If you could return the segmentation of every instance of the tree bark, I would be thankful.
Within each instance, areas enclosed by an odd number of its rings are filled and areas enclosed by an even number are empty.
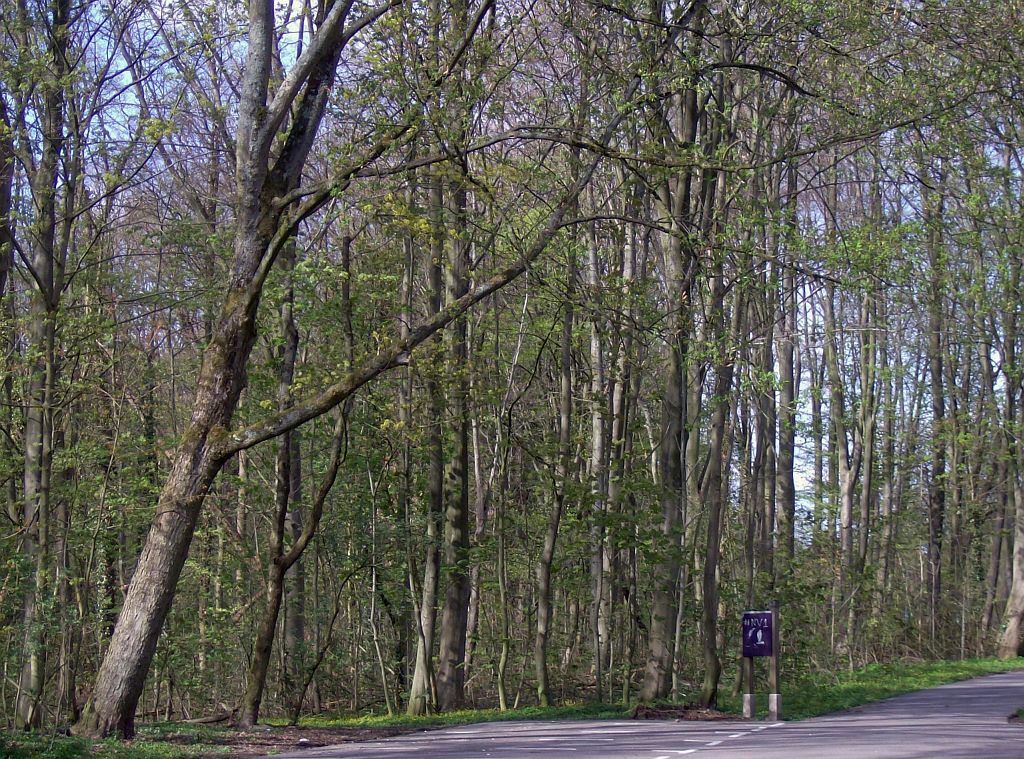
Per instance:
[[[438,707],[441,712],[463,707],[465,680],[465,659],[470,589],[469,574],[470,529],[469,524],[470,508],[469,429],[470,425],[469,384],[466,364],[469,359],[466,320],[458,319],[450,331],[449,361],[454,378],[454,386],[449,405],[455,411],[456,439],[455,449],[448,473],[445,499],[444,563],[449,577],[442,614],[439,644],[438,691]],[[449,306],[465,295],[469,287],[470,259],[467,220],[467,190],[461,181],[454,189],[455,223],[456,233],[451,241],[447,293]],[[464,163],[461,167],[461,176],[467,176],[468,168]]]
[[[707,511],[707,527],[702,585],[702,618],[704,678],[699,702],[705,706],[717,705],[718,686],[721,673],[721,662],[718,652],[718,629],[719,599],[718,566],[721,548],[721,528],[723,508],[723,459],[730,406],[730,395],[734,370],[731,349],[725,346],[719,346],[720,354],[715,366],[716,376],[706,469],[701,485],[701,495]],[[726,338],[724,327],[724,286],[720,272],[713,281],[713,295],[712,314],[718,325],[714,330],[720,342]],[[736,302],[733,317],[733,338],[737,333],[742,303]]]
[[[668,315],[666,337],[668,352],[661,412],[659,458],[661,527],[660,531],[661,555],[655,569],[658,580],[653,594],[647,656],[640,698],[646,701],[665,698],[671,690],[675,668],[675,644],[678,619],[680,557],[686,525],[682,523],[686,516],[688,498],[687,471],[693,476],[686,463],[687,440],[692,436],[699,438],[699,432],[691,426],[693,409],[688,407],[688,344],[693,332],[691,301],[696,269],[695,252],[686,240],[692,216],[694,170],[688,167],[658,187],[655,206],[664,223],[668,224],[673,233],[664,236],[667,300],[672,305]],[[688,88],[672,99],[663,116],[665,126],[662,138],[667,150],[685,152],[693,149],[697,137],[699,120],[698,96],[695,89]],[[698,31],[702,26],[702,3],[693,3]],[[691,50],[699,46],[699,33],[690,44]]]

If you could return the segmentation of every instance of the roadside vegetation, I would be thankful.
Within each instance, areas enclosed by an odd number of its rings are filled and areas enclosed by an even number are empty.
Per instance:
[[[952,662],[906,662],[871,665],[861,669],[837,674],[822,673],[806,676],[787,686],[783,695],[786,720],[804,719],[854,707],[911,692],[989,674],[1024,668],[1024,660],[975,659]],[[173,723],[142,726],[135,741],[96,740],[58,735],[0,733],[0,757],[7,759],[210,759],[217,756],[237,757],[254,755],[244,733],[226,728]],[[335,731],[337,741],[380,737],[380,733],[364,734],[359,731],[390,731],[390,735],[426,729],[495,721],[622,719],[632,715],[631,705],[587,703],[544,708],[535,706],[512,710],[478,709],[417,716],[374,714],[332,716],[322,715],[301,719],[298,731],[308,731],[321,739]],[[723,697],[718,707],[727,714],[740,714],[741,700],[731,694]],[[267,743],[266,754],[296,748],[283,737],[277,749],[271,740]],[[270,734],[285,728],[283,721],[270,720]],[[763,707],[767,700],[761,687],[758,698]],[[1017,716],[1024,719],[1024,708],[1017,711]]]
[[[1024,668],[1024,659],[1003,660],[989,658],[946,662],[902,662],[870,665],[850,672],[834,673],[818,673],[806,676],[786,688],[783,694],[783,713],[786,720],[804,719],[843,710],[908,693],[984,675]],[[720,708],[730,713],[741,713],[741,699],[730,695],[720,701]],[[767,705],[766,692],[762,686],[757,693],[762,717]],[[1014,706],[1008,704],[1007,711],[1008,715]]]

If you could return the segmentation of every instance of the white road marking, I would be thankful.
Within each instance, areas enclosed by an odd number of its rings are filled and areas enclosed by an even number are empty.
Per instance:
[[[722,738],[710,742],[704,743],[705,739],[682,738],[674,739],[680,742],[699,742],[703,743],[705,748],[717,747],[727,740],[751,736],[759,732],[769,728],[782,726],[785,723],[777,722],[778,723],[767,724],[754,727],[744,732],[731,733]],[[686,755],[698,752],[701,749],[695,748],[683,750],[659,749],[652,749],[652,751],[665,752],[670,755]],[[652,759],[671,759],[671,756],[657,756]],[[722,730],[716,730],[712,733],[720,735],[726,732]]]
[[[593,737],[589,737],[585,740],[592,742],[615,742],[616,739],[612,738]]]

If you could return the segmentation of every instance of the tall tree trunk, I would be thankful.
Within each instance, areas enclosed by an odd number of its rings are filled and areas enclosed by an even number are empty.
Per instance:
[[[607,670],[608,632],[608,606],[606,602],[609,592],[605,566],[606,562],[605,525],[608,504],[607,499],[606,439],[605,352],[596,314],[591,324],[590,338],[591,381],[590,390],[591,418],[590,474],[593,502],[592,511],[590,557],[590,575],[592,596],[591,617],[596,698],[600,703],[605,697],[605,675]],[[599,275],[596,241],[592,232],[589,247],[589,260],[588,275],[593,297],[596,297]]]
[[[928,520],[929,534],[927,551],[928,565],[929,636],[934,645],[939,630],[941,607],[942,552],[945,512],[946,477],[945,400],[942,332],[944,328],[943,303],[944,253],[941,249],[943,244],[944,200],[940,192],[925,191],[925,222],[929,263],[928,326],[928,354],[932,418],[930,475],[928,482]],[[944,184],[941,175],[938,184]]]
[[[277,553],[272,560],[266,589],[267,604],[258,626],[247,676],[247,685],[242,697],[242,702],[237,720],[237,727],[244,729],[251,728],[257,723],[267,677],[284,589],[284,570],[279,560],[281,555]]]
[[[280,564],[285,551],[285,538],[287,534],[297,541],[302,529],[296,531],[293,516],[301,506],[293,499],[300,495],[301,472],[292,470],[299,460],[297,449],[297,432],[289,431],[280,437],[275,463],[275,517],[267,585],[267,605],[259,625],[237,723],[243,729],[256,725],[265,688],[286,580],[286,571]],[[291,279],[295,263],[295,248],[290,244],[282,254],[282,265],[286,278],[284,299],[280,311],[280,323],[283,341],[277,358],[280,362],[277,393],[279,410],[284,411],[292,407],[292,388],[298,352],[299,336],[294,317],[294,293]],[[285,634],[285,695],[290,697],[293,680],[288,669],[295,664],[289,660],[289,645],[296,646],[298,641],[290,640],[286,611]],[[290,573],[298,562],[286,569]]]
[[[433,655],[437,597],[441,567],[440,537],[444,506],[444,451],[441,425],[444,418],[444,402],[439,380],[432,372],[427,381],[427,387],[431,409],[431,420],[428,436],[429,463],[428,468],[428,509],[425,539],[426,549],[417,630],[417,644],[415,665],[407,710],[408,715],[423,715],[436,708]],[[439,312],[443,300],[443,280],[441,264],[444,244],[443,226],[443,190],[440,177],[431,178],[429,194],[429,210],[431,222],[430,264],[431,312]]]
[[[294,704],[305,672],[306,630],[306,583],[304,562],[301,556],[289,569],[286,575],[284,637],[283,645],[284,661],[282,688],[290,713],[301,708],[301,704]],[[291,460],[289,469],[290,481],[289,507],[286,517],[286,532],[292,545],[298,540],[304,529],[302,501],[302,461],[299,430],[295,430],[288,435]]]
[[[775,484],[778,504],[778,530],[782,561],[779,574],[787,576],[792,573],[795,550],[796,490],[795,479],[797,403],[800,386],[799,352],[795,346],[797,338],[797,289],[795,253],[787,251],[791,257],[783,264],[782,283],[782,296],[780,303],[782,331],[779,342],[780,382],[779,413],[778,425],[779,449]],[[797,175],[795,165],[786,165],[787,184],[786,227],[783,243],[787,248],[792,243],[796,225]]]
[[[640,698],[649,701],[666,697],[671,688],[675,652],[674,647],[678,579],[682,541],[680,522],[683,502],[686,496],[682,465],[683,448],[684,395],[683,378],[686,373],[685,360],[686,352],[684,330],[688,332],[689,293],[679,281],[680,289],[676,296],[680,302],[673,310],[668,333],[670,337],[669,354],[662,403],[659,471],[661,475],[661,556],[655,568],[656,582],[652,601],[647,660]]]
[[[723,459],[731,404],[730,399],[734,369],[732,348],[723,343],[728,339],[724,321],[724,301],[725,287],[720,271],[712,281],[712,333],[718,341],[712,414],[708,446],[708,457],[704,476],[701,483],[701,496],[706,507],[707,519],[705,553],[702,583],[702,618],[704,677],[699,703],[706,706],[716,706],[721,668],[721,662],[718,652],[718,627],[719,601],[718,566],[721,548],[721,532],[723,509]],[[737,337],[743,310],[742,299],[738,295],[733,314],[732,341]]]
[[[448,579],[442,615],[439,643],[438,692],[438,707],[441,712],[461,708],[464,700],[465,672],[464,666],[469,604],[470,495],[469,434],[470,422],[467,325],[464,318],[454,323],[450,331],[449,364],[454,380],[449,405],[455,412],[455,448],[447,479],[444,543],[444,558]],[[468,195],[464,181],[460,180],[453,190],[454,224],[456,232],[450,240],[447,294],[449,306],[468,292],[470,271],[470,242],[468,238],[467,209]],[[460,167],[461,178],[468,175],[468,166],[463,163]]]
[[[890,370],[888,330],[893,327],[886,318],[880,351],[882,387],[881,408],[883,415],[883,425],[881,435],[881,469],[880,520],[881,535],[880,560],[876,569],[876,586],[874,604],[875,611],[880,612],[889,591],[894,530],[896,491],[896,396],[893,386],[903,379]]]
[[[47,648],[43,607],[48,590],[50,567],[50,511],[53,429],[53,405],[58,371],[55,338],[59,301],[63,286],[63,256],[68,240],[57,240],[57,209],[58,175],[64,153],[66,97],[64,93],[71,4],[66,0],[53,0],[49,7],[49,31],[45,44],[49,68],[40,84],[43,103],[41,131],[44,138],[40,158],[30,179],[33,219],[29,228],[31,239],[31,282],[29,340],[30,364],[27,384],[23,442],[24,459],[23,482],[23,553],[34,577],[26,587],[22,613],[23,634],[22,663],[15,714],[15,725],[22,730],[41,726]],[[72,185],[79,180],[71,176]]]
[[[992,518],[992,534],[989,552],[989,562],[985,582],[985,595],[980,629],[981,647],[983,651],[990,650],[992,628],[996,613],[996,595],[999,577],[1003,536],[1006,526],[1007,509],[1010,501],[1009,494],[1011,488],[1003,487],[998,497],[997,505]],[[1005,435],[998,445],[1000,450],[993,477],[996,482],[1007,483],[1008,465],[1008,457]]]
[[[851,429],[847,420],[846,389],[840,366],[839,347],[842,343],[836,332],[837,324],[834,308],[835,293],[831,286],[825,297],[825,334],[824,359],[828,372],[830,399],[829,403],[831,427],[834,437],[834,454],[839,492],[840,572],[838,589],[840,606],[845,611],[852,609],[857,567],[855,545],[854,516],[857,484],[863,459],[863,417]],[[848,615],[839,635],[839,648],[848,650],[851,631],[846,624],[853,618]],[[861,404],[868,404],[866,397]]]
[[[562,305],[563,310],[560,355],[559,415],[558,424],[558,459],[555,473],[552,504],[540,557],[536,569],[537,591],[537,618],[534,645],[534,665],[538,702],[541,707],[549,707],[552,701],[548,673],[548,638],[552,615],[551,570],[569,481],[572,450],[571,436],[572,410],[572,342],[574,318],[573,298],[576,273],[575,251],[571,248],[568,252],[566,296]]]
[[[481,432],[480,403],[476,400],[479,395],[476,391],[479,381],[479,374],[475,366],[470,368],[470,394],[473,399],[470,431],[473,456],[473,511],[474,519],[472,541],[473,545],[479,545],[483,542],[487,528],[491,495],[491,481],[485,476],[482,458],[483,437]],[[467,626],[467,639],[465,660],[464,664],[467,682],[472,678],[471,665],[479,634],[481,594],[481,567],[479,562],[474,562],[470,569],[470,595]],[[471,335],[469,342],[474,345],[474,339]]]
[[[658,186],[654,204],[658,215],[673,232],[663,236],[667,302],[671,305],[667,319],[666,341],[668,348],[661,413],[658,468],[660,492],[661,527],[659,539],[660,555],[655,568],[657,580],[652,600],[650,629],[644,677],[640,693],[641,700],[665,699],[672,688],[675,665],[677,631],[681,622],[679,600],[680,551],[689,526],[685,524],[691,487],[686,478],[696,470],[687,468],[687,441],[692,434],[695,444],[700,434],[693,425],[697,410],[688,406],[690,389],[684,384],[691,379],[688,350],[693,331],[692,301],[696,268],[695,252],[686,232],[692,220],[694,169],[685,169]],[[664,117],[674,128],[661,136],[668,150],[691,151],[696,141],[699,117],[698,94],[692,87],[673,97]]]

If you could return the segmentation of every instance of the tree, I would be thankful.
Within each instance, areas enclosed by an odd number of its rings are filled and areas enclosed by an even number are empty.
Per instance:
[[[298,189],[305,163],[324,113],[340,55],[354,36],[386,14],[392,7],[390,1],[351,16],[352,5],[339,2],[329,7],[312,39],[271,98],[270,93],[275,13],[271,3],[254,0],[250,5],[249,46],[241,92],[236,142],[235,239],[226,298],[203,358],[191,418],[179,444],[171,471],[162,490],[157,511],[93,692],[75,731],[87,735],[133,734],[135,710],[206,493],[228,456],[223,439],[237,406],[255,336],[256,315],[267,273],[299,221],[327,201],[335,186],[344,185],[359,168],[387,148],[380,141],[357,157],[335,182],[294,209],[277,201]],[[275,156],[274,148],[280,134],[286,138]]]

